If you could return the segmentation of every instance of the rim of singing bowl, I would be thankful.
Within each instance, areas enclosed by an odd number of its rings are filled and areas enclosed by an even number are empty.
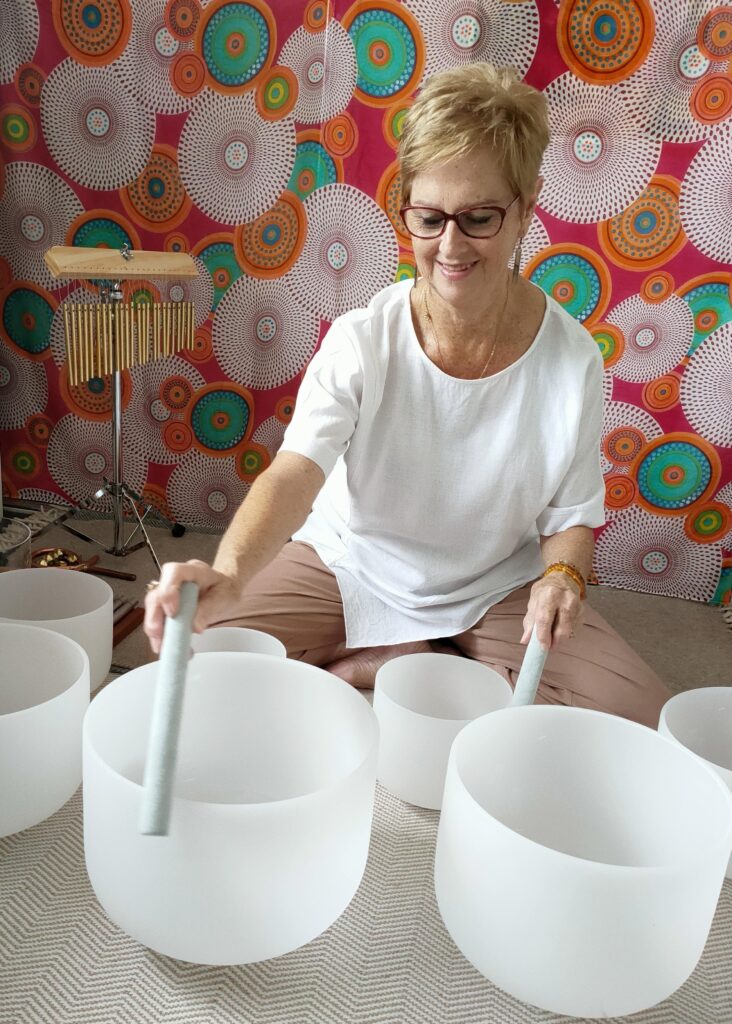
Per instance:
[[[249,627],[233,626],[209,626],[199,634],[194,633],[191,638],[191,648],[196,655],[204,653],[249,653],[264,654],[268,653],[272,656],[286,658],[287,654],[285,645],[275,636],[263,630],[254,629]],[[214,639],[210,634],[219,633],[223,636],[237,636],[242,639],[252,636],[263,637],[276,648],[276,652],[256,651],[249,651],[244,648],[228,647],[215,648],[200,647],[196,645],[208,643],[204,638]]]
[[[495,670],[475,660],[438,652],[418,652],[391,659],[378,670],[374,692],[378,690],[382,699],[410,714],[428,721],[441,722],[472,722],[476,718],[502,709],[509,704],[513,691],[509,683]],[[463,716],[429,714],[394,696],[393,689],[401,685],[400,681],[391,678],[399,675],[399,669],[407,659],[415,659],[409,663],[415,665],[418,659],[423,659],[422,664],[438,665],[436,659],[449,659],[457,662],[456,671],[465,673],[464,678],[470,681],[469,685],[480,689],[480,683],[491,677],[505,686],[506,705],[482,710],[478,713],[467,718]]]
[[[708,860],[708,846],[697,856],[671,862],[646,865],[616,864],[606,861],[594,860],[562,851],[531,838],[505,824],[475,797],[460,768],[459,759],[466,756],[463,749],[472,740],[473,734],[482,728],[489,728],[488,719],[494,727],[501,714],[517,715],[538,714],[550,718],[557,715],[609,719],[613,728],[635,731],[650,743],[663,743],[676,759],[685,759],[686,765],[710,786],[715,786],[721,799],[720,806],[726,806],[727,822],[725,833],[720,833],[716,843],[720,848],[727,845],[732,834],[732,795],[723,780],[704,760],[679,743],[643,725],[620,717],[589,709],[540,705],[530,705],[518,707],[510,707],[474,720],[463,728],[455,739],[451,753],[459,783],[463,791],[479,811],[517,841],[530,844],[549,856],[585,865],[591,869],[621,873],[649,873],[664,870],[689,871],[700,861]]]
[[[716,693],[729,698],[730,704],[730,714],[732,718],[732,686],[711,686],[696,688],[675,694],[665,703],[661,710],[659,727],[664,726],[674,741],[720,771],[727,774],[732,782],[732,749],[730,753],[730,765],[724,765],[697,751],[678,735],[669,720],[675,711],[687,704],[693,706],[699,699],[698,694],[702,693],[708,696]]]
[[[33,623],[54,622],[70,622],[103,609],[107,603],[113,602],[114,593],[110,585],[103,580],[89,573],[69,572],[62,569],[49,569],[30,568],[10,570],[0,574],[0,619]],[[59,581],[62,597],[64,589],[75,588],[77,593],[85,591],[91,595],[97,594],[98,599],[94,606],[70,615],[63,613],[63,605],[59,609],[60,614],[45,613],[38,615],[35,610],[29,613],[20,613],[15,609],[11,612],[4,610],[4,597],[9,593],[9,606],[13,605],[13,592],[18,593],[13,584],[22,586],[21,579],[30,581],[37,579],[33,586],[40,589],[37,594],[45,599],[48,595],[47,587],[50,580],[55,579]],[[44,572],[53,576],[41,576]]]
[[[18,634],[22,632],[40,633],[44,643],[73,649],[74,655],[80,658],[80,669],[76,676],[60,691],[44,699],[13,711],[3,712],[0,702],[0,720],[6,721],[14,717],[30,714],[39,708],[60,700],[86,675],[87,679],[89,674],[89,658],[83,647],[76,641],[54,630],[19,622],[0,622],[0,651],[7,650],[4,646],[3,634]]]
[[[255,669],[259,663],[264,668],[289,666],[286,671],[306,675],[315,673],[315,678],[325,677],[333,688],[349,695],[346,699],[352,703],[358,714],[363,714],[368,724],[369,735],[366,741],[364,755],[345,773],[341,774],[326,785],[295,795],[258,802],[250,802],[199,800],[173,793],[173,800],[195,806],[222,807],[244,807],[261,808],[268,805],[284,805],[307,801],[316,796],[326,794],[346,785],[353,777],[362,771],[369,759],[377,755],[379,731],[376,716],[367,700],[351,685],[320,668],[295,660],[274,657],[270,655],[242,652],[215,651],[197,653],[194,658],[203,660],[244,659]],[[129,680],[131,673],[150,674],[154,671],[155,662],[136,668],[114,680],[98,693],[91,702],[84,718],[83,735],[90,749],[106,771],[118,778],[122,783],[142,792],[143,785],[131,779],[109,763],[98,750],[91,736],[95,716],[103,713],[103,707]]]

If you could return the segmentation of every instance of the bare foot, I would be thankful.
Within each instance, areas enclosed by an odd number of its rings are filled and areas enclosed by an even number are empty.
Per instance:
[[[431,652],[433,648],[428,641],[418,641],[401,644],[366,648],[332,662],[324,667],[328,671],[336,675],[357,688],[370,689],[374,687],[376,674],[379,668],[394,658],[407,654]]]

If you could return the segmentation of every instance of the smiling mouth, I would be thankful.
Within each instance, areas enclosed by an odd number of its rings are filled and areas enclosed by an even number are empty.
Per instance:
[[[437,261],[440,266],[444,269],[451,272],[455,272],[468,269],[475,265],[476,261],[471,262],[463,264],[448,264],[438,261]]]

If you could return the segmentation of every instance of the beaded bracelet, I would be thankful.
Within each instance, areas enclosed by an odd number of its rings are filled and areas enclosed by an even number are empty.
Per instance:
[[[543,573],[543,578],[553,572],[562,572],[571,578],[578,585],[580,599],[584,599],[586,594],[586,583],[582,574],[578,568],[570,563],[563,561],[558,561],[549,565]]]

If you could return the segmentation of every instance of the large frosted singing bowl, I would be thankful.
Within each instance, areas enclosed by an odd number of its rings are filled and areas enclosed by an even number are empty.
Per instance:
[[[512,694],[510,684],[495,671],[473,660],[446,654],[424,652],[398,657],[386,663],[376,674],[373,707],[379,721],[380,739],[377,776],[381,784],[393,794],[414,805],[435,809],[441,807],[448,757],[453,740],[467,723],[484,714],[509,706]]]
[[[154,663],[131,671],[108,686],[92,701],[84,725],[84,830],[87,870],[96,895],[111,919],[133,938],[157,951],[179,959],[204,964],[244,964],[287,953],[317,936],[343,912],[359,885],[366,864],[373,808],[378,730],[372,708],[356,690],[320,668],[267,655],[239,653],[203,653],[192,658],[188,672],[168,837],[142,835],[138,832],[144,767],[157,670]]]
[[[191,648],[196,653],[219,651],[255,653],[267,654],[279,657],[286,657],[286,648],[277,638],[261,631],[242,627],[212,627],[199,634],[193,634],[191,638]]]
[[[62,569],[33,568],[8,571],[0,574],[0,621],[15,621],[46,628],[67,636],[81,645],[88,654],[90,665],[90,683],[92,691],[101,685],[109,671],[112,657],[113,603],[113,591],[106,582],[90,574]]]
[[[89,665],[86,653],[76,642],[52,631],[22,624],[0,622],[0,836],[6,836],[37,824],[58,810],[75,792],[81,781],[81,742],[83,717],[89,702]]]
[[[732,793],[732,686],[696,688],[673,696],[662,708],[658,728],[660,733],[678,742],[704,760],[709,767],[716,772]],[[728,864],[726,875],[732,879],[732,855]]]
[[[466,958],[493,983],[517,998],[551,1012],[589,1018],[627,1015],[653,1006],[673,993],[691,974],[703,951],[716,907],[732,843],[732,798],[721,780],[696,757],[651,729],[601,712],[541,705],[509,708],[473,721],[456,738],[450,756],[436,850],[435,883],[438,905],[448,931]]]

